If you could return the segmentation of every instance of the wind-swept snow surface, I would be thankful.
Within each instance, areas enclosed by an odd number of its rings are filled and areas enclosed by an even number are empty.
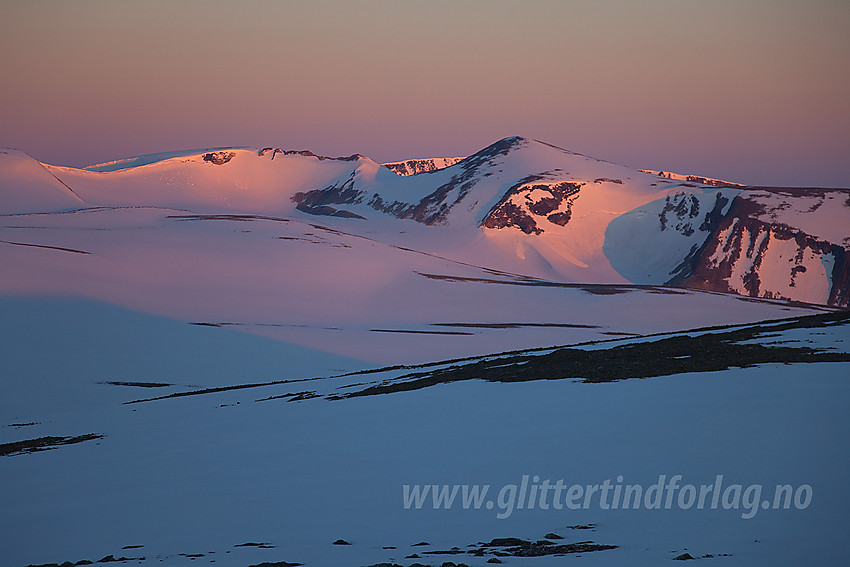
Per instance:
[[[848,522],[850,460],[840,448],[850,432],[846,411],[850,354],[846,307],[850,298],[850,194],[847,190],[751,188],[714,180],[641,172],[525,138],[511,136],[463,159],[412,160],[382,165],[362,155],[326,158],[305,150],[226,148],[156,154],[79,169],[43,164],[15,149],[0,152],[0,525],[2,566],[119,561],[144,565],[277,565],[356,566],[382,564],[557,565],[573,559],[596,565],[655,565],[685,555],[726,565],[836,563]],[[603,485],[659,492],[671,482],[670,506],[612,506],[599,500]],[[559,480],[586,493],[588,505],[554,506],[549,488]],[[688,505],[688,487],[712,486],[718,505]],[[788,485],[788,500],[774,500],[775,487]],[[478,506],[466,492],[478,486]]]
[[[565,283],[531,278],[450,260],[445,256],[382,242],[378,238],[340,230],[322,219],[223,214],[195,214],[184,210],[124,207],[77,210],[72,212],[7,217],[0,233],[0,258],[6,267],[0,289],[17,294],[67,295],[101,300],[194,323],[243,330],[379,364],[407,363],[556,344],[564,344],[626,334],[667,331],[692,326],[747,322],[793,313],[811,312],[811,308],[792,306],[779,302],[745,301],[735,296],[655,287]],[[356,229],[357,220],[350,220],[348,230]]]
[[[324,393],[354,393],[369,385],[392,384],[400,375],[458,368],[457,363],[341,376],[357,362],[303,358],[289,347],[224,329],[187,326],[88,302],[2,300],[5,323],[0,347],[9,383],[0,416],[0,486],[4,487],[4,505],[0,510],[4,566],[127,557],[142,565],[301,563],[306,565],[441,564],[447,560],[481,567],[507,547],[479,545],[507,537],[565,545],[587,542],[612,548],[580,553],[582,562],[597,565],[658,565],[684,553],[727,565],[839,564],[848,521],[850,459],[839,448],[850,433],[845,409],[850,397],[846,362],[780,363],[604,383],[582,383],[580,378],[555,380],[557,368],[522,383],[483,382],[475,379],[395,393],[326,399]],[[781,357],[786,349],[810,348],[847,359],[850,336],[845,318],[709,332],[741,345],[753,343]],[[490,486],[479,506],[463,506],[460,492],[452,504],[405,500],[404,486]],[[663,484],[660,505],[614,506],[600,504],[599,487],[607,481],[612,486]],[[543,500],[538,489],[545,480],[596,491],[587,506],[554,505],[552,489]],[[13,443],[48,438],[86,439],[34,452],[10,452]],[[688,504],[689,485],[715,487],[720,482],[717,506]],[[507,565],[561,565],[576,554],[501,558]],[[674,335],[583,347],[616,356],[617,348],[682,338]],[[773,507],[776,485],[792,487],[788,506]],[[667,507],[664,488],[675,475],[678,487]],[[688,354],[660,350],[656,353],[673,361]],[[488,357],[497,371],[499,357]]]

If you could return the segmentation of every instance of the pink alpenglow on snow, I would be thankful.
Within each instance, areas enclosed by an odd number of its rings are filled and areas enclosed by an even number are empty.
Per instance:
[[[0,154],[0,206],[3,218],[0,252],[7,269],[0,287],[7,293],[72,294],[191,321],[218,324],[377,362],[396,362],[476,354],[542,344],[578,342],[620,333],[644,334],[698,325],[755,321],[784,310],[848,305],[848,190],[757,188],[709,179],[642,172],[526,138],[510,136],[465,158],[413,159],[384,166],[365,156],[325,157],[303,150],[226,148],[143,156],[83,169],[45,165],[17,151]],[[742,304],[735,295],[771,300]]]

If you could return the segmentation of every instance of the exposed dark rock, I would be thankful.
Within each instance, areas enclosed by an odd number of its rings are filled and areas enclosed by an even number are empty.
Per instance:
[[[572,554],[608,550],[617,548],[617,545],[610,545],[596,544],[592,542],[579,542],[581,543],[550,545],[542,545],[535,543],[529,545],[512,548],[508,548],[506,551],[517,557],[536,557],[549,555]]]
[[[561,226],[565,226],[569,221],[571,217],[571,213],[567,211],[561,212],[552,214],[547,216],[547,220],[554,224]]]
[[[453,165],[463,159],[449,158],[446,165],[438,167],[433,159],[414,159],[391,163],[381,164],[386,168],[401,176],[407,176],[433,172],[442,170]]]
[[[423,552],[423,553],[431,555],[458,555],[466,553],[458,547],[455,546],[448,550],[438,550]]]
[[[686,178],[687,181],[704,185],[719,187],[723,187],[742,188],[746,186],[735,183],[728,182],[720,180],[711,179],[693,175],[687,175]]]
[[[75,563],[70,561],[66,561],[60,564],[58,563],[32,564],[30,564],[26,567],[73,567],[83,565],[89,565],[93,564],[92,561],[86,560],[82,560]]]
[[[241,222],[264,221],[272,221],[286,223],[292,222],[289,219],[264,215],[242,214],[201,214],[199,215],[169,215],[165,217],[168,219],[174,219],[178,221],[230,221]]]
[[[351,545],[350,543],[343,539],[339,539],[335,541],[332,543],[335,545]]]
[[[688,253],[679,265],[676,266],[669,274],[671,277],[664,285],[680,286],[684,280],[694,272],[698,264],[704,250],[711,240],[710,236],[705,239],[701,245],[693,245]],[[717,231],[724,216],[722,213],[723,209],[728,203],[729,199],[718,192],[716,196],[715,203],[711,211],[706,214],[698,230],[713,234]]]
[[[0,444],[0,456],[5,456],[18,454],[31,453],[37,451],[48,450],[63,445],[74,444],[89,440],[102,439],[103,435],[91,433],[83,435],[71,437],[60,437],[48,436],[35,439]]]
[[[583,329],[594,329],[600,327],[596,325],[577,324],[565,323],[537,322],[504,322],[482,323],[452,322],[454,323],[432,323],[431,326],[448,327],[471,328],[494,329],[503,329],[534,328],[538,327],[545,328],[560,328]]]
[[[330,399],[338,399],[416,390],[442,383],[476,379],[497,382],[518,382],[536,380],[581,379],[587,382],[602,382],[694,372],[720,371],[732,367],[745,367],[769,363],[791,363],[842,362],[850,361],[850,354],[803,347],[783,347],[749,342],[764,333],[799,328],[814,327],[832,322],[850,324],[850,311],[803,317],[767,327],[757,325],[729,331],[709,332],[695,336],[679,335],[661,339],[592,350],[576,348],[562,348],[543,354],[517,354],[454,365],[432,371],[415,372]],[[510,545],[512,538],[494,539],[489,545]]]
[[[538,228],[536,223],[532,216],[527,213],[521,208],[513,203],[509,202],[505,202],[496,210],[491,213],[482,221],[481,226],[497,229],[513,226],[518,228],[527,234],[542,234],[542,230]]]
[[[763,260],[772,240],[794,241],[798,250],[787,272],[789,287],[794,283],[806,250],[813,254],[830,255],[834,258],[827,304],[839,307],[850,307],[850,263],[847,256],[847,250],[841,245],[829,242],[776,222],[761,220],[765,213],[764,207],[753,198],[743,194],[733,199],[727,214],[720,219],[722,206],[719,200],[700,228],[710,230],[711,234],[699,249],[689,254],[668,284],[737,294],[741,287],[750,297],[763,297],[777,299],[791,299],[763,286],[760,275]],[[740,281],[733,281],[733,266],[742,263],[747,268]],[[808,194],[818,195],[813,189]]]
[[[665,200],[665,205],[659,215],[660,222],[662,231],[667,230],[667,226],[670,221],[668,217],[672,215],[677,221],[673,228],[686,236],[690,236],[695,232],[693,225],[699,213],[699,199],[693,194],[678,193],[672,197],[668,195]]]
[[[297,205],[296,208],[301,211],[310,214],[318,216],[328,216],[344,218],[355,218],[365,220],[367,219],[363,216],[346,210],[338,209],[328,205],[314,206],[306,205],[302,203]]]
[[[559,535],[552,532],[548,533],[544,536],[547,539],[564,539],[563,537]]]
[[[504,548],[502,552],[492,552],[496,556],[533,557],[552,555],[562,555],[598,551],[612,549],[618,547],[613,545],[603,545],[588,541],[566,544],[554,544],[550,541],[544,540],[533,542],[517,538],[496,538],[483,547],[499,547]]]
[[[518,228],[527,234],[540,234],[544,231],[539,228],[533,216],[545,216],[550,222],[563,226],[570,220],[571,206],[583,183],[566,182],[550,183],[534,183],[548,177],[552,172],[546,172],[539,174],[529,175],[508,189],[496,205],[494,205],[479,226],[498,229],[513,226]],[[524,195],[523,206],[519,206],[510,198]],[[543,197],[531,197],[535,191],[547,194]],[[567,210],[554,213],[565,206]]]
[[[729,203],[729,199],[720,192],[718,192],[715,199],[715,203],[711,211],[707,213],[702,223],[698,229],[702,231],[713,232],[719,227],[724,216],[722,212],[725,207]]]
[[[309,206],[316,206],[330,204],[356,204],[362,202],[364,193],[365,192],[355,189],[355,177],[356,173],[353,172],[347,180],[338,185],[331,185],[321,190],[316,190],[305,193],[298,192],[291,198],[295,202]]]
[[[90,255],[91,253],[87,251],[70,248],[38,244],[31,243],[27,243],[3,240],[0,240],[0,243],[16,246],[32,248],[36,248],[60,251],[84,255]]]
[[[157,388],[173,386],[173,383],[149,382],[116,381],[106,381],[102,383],[105,384],[119,386],[139,387],[146,388]]]
[[[486,546],[491,547],[505,547],[518,546],[531,545],[530,541],[517,538],[510,537],[508,538],[496,538],[490,541]]]
[[[536,215],[543,216],[553,212],[559,207],[560,203],[557,198],[543,198],[538,201],[529,201],[527,204],[529,211]]]
[[[230,161],[236,155],[235,152],[228,152],[222,151],[220,152],[214,152],[208,153],[203,155],[203,160],[217,165],[222,165]]]
[[[272,150],[272,160],[277,154],[286,155],[296,155],[306,157],[313,157],[320,161],[330,160],[337,161],[356,161],[365,158],[360,154],[355,154],[344,157],[333,157],[318,155],[308,150],[285,150],[278,148],[273,149],[270,147],[266,147],[258,152],[258,156],[262,156]]]
[[[694,558],[688,553],[684,553],[672,558],[675,560],[693,560]]]
[[[322,189],[296,193],[291,200],[297,203],[296,209],[309,214],[364,219],[365,217],[349,211],[338,209],[330,205],[341,204],[357,204],[363,202],[365,191],[355,189],[355,178],[356,172],[353,172],[350,177],[339,185],[335,184]]]

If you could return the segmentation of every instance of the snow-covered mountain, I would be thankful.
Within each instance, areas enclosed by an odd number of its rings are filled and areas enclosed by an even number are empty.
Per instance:
[[[341,158],[320,157],[308,151],[231,148],[157,154],[78,169],[42,164],[17,151],[0,153],[0,212],[4,215],[98,207],[167,207],[211,213],[240,213],[304,219],[327,217],[321,222],[386,243],[459,261],[531,277],[564,282],[669,285],[845,307],[850,301],[850,264],[845,259],[850,240],[850,190],[754,188],[707,178],[634,170],[525,138],[510,136],[466,158],[433,158],[381,164],[358,154]]]
[[[686,555],[730,565],[837,564],[847,524],[849,458],[836,449],[846,437],[850,340],[847,306],[848,190],[750,188],[705,178],[637,171],[515,136],[458,161],[429,159],[382,165],[360,154],[333,159],[304,150],[213,148],[141,156],[78,169],[44,164],[17,150],[0,152],[0,486],[7,487],[0,510],[1,565],[135,563],[142,565],[399,565],[561,565],[573,555],[597,565],[657,565]],[[603,505],[606,482],[653,491],[661,476],[680,483],[673,507]],[[557,479],[600,497],[582,507],[535,504]],[[490,486],[478,505],[443,506],[436,498],[451,487]],[[687,501],[696,487],[712,490],[718,505]],[[418,506],[404,495],[411,485],[434,489]],[[794,486],[794,508],[772,493]]]

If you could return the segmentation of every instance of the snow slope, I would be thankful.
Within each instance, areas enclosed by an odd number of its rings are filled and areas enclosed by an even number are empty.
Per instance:
[[[203,149],[182,150],[143,155],[106,162],[83,167],[84,170],[102,173],[143,166],[163,161],[174,158],[192,156],[213,152],[226,151],[245,148],[220,147]]]
[[[324,224],[327,217],[301,219],[253,215],[197,214],[175,209],[123,207],[82,209],[72,212],[4,217],[0,225],[0,262],[6,267],[0,285],[4,293],[85,297],[191,322],[221,325],[380,364],[417,362],[544,345],[572,343],[624,333],[638,334],[673,330],[691,326],[753,321],[791,313],[810,313],[812,309],[777,302],[745,301],[736,296],[648,287],[565,284],[514,275],[448,259]],[[355,229],[358,219],[343,219]]]
[[[40,211],[51,211],[77,207],[84,203],[83,199],[50,172],[49,168],[38,162],[30,156],[18,150],[10,149],[0,149],[0,211],[7,211],[21,213]]]
[[[371,565],[381,562],[440,565],[446,560],[484,567],[493,551],[478,557],[465,552],[501,536],[537,541],[553,531],[565,543],[591,541],[617,548],[579,554],[583,565],[659,565],[684,552],[725,565],[838,564],[847,523],[849,459],[839,448],[850,432],[845,409],[849,398],[846,363],[779,364],[606,383],[548,380],[517,383],[466,381],[401,393],[336,400],[310,397],[310,390],[345,392],[362,383],[381,383],[406,370],[203,392],[204,387],[223,385],[229,374],[233,386],[311,375],[310,357],[302,359],[300,370],[280,365],[293,352],[268,341],[219,329],[185,326],[92,303],[3,299],[6,325],[0,351],[17,385],[0,408],[0,443],[50,436],[100,434],[103,438],[36,452],[0,456],[2,564],[11,566],[128,556],[140,565],[249,564],[284,561],[316,566]],[[518,508],[501,520],[502,506],[434,508],[429,499],[421,509],[403,506],[404,484],[489,484],[493,500],[501,487],[520,484],[524,475],[585,486],[609,481],[648,485],[680,473],[682,484],[712,484],[720,474],[726,484],[762,484],[767,501],[775,484],[810,485],[814,497],[806,508],[760,509],[749,520],[743,507],[649,509]],[[846,353],[850,344],[846,323],[762,333],[756,343],[815,346]],[[505,564],[539,566],[560,565],[579,556],[503,557]],[[188,390],[192,395],[128,404],[124,403]],[[174,383],[160,388],[122,385],[133,381]],[[458,547],[459,555],[428,554]],[[340,538],[352,545],[333,545]],[[52,356],[33,357],[36,350]]]
[[[76,189],[86,203],[93,206],[153,206],[177,208],[199,207],[208,212],[237,210],[243,212],[284,214],[292,211],[295,205],[291,200],[292,194],[306,186],[331,184],[347,178],[361,167],[376,168],[380,166],[365,158],[354,161],[320,159],[316,156],[285,155],[272,159],[273,154],[258,155],[256,150],[232,149],[156,160],[144,165],[100,172],[61,167],[47,166],[48,170]]]

